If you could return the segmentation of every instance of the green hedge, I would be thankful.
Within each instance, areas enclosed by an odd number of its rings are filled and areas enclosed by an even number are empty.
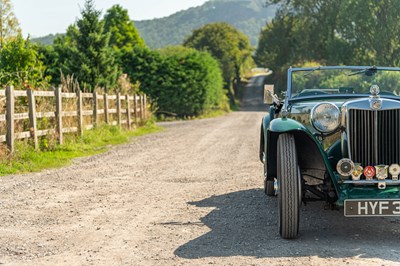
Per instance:
[[[223,88],[223,83],[222,74],[217,61],[208,53],[182,47],[170,47],[159,51],[154,51],[144,48],[136,48],[127,53],[125,52],[122,59],[125,73],[127,73],[131,76],[133,81],[139,81],[141,85],[141,89],[150,96],[155,103],[158,113],[173,113],[180,117],[200,115],[216,109],[227,109],[227,100]]]

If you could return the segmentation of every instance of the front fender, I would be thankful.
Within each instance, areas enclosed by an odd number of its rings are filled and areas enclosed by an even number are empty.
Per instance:
[[[270,132],[283,133],[295,130],[301,130],[312,135],[310,131],[303,125],[297,121],[289,118],[278,118],[271,121],[271,122],[268,129]]]
[[[338,192],[339,188],[332,167],[328,158],[328,155],[321,144],[305,126],[295,120],[288,118],[278,118],[271,121],[267,130],[266,145],[267,143],[266,166],[266,174],[269,180],[277,176],[277,142],[280,134],[287,133],[294,135],[298,154],[299,165],[301,169],[315,169],[326,170],[329,174]]]
[[[266,148],[267,133],[270,122],[274,119],[275,114],[275,110],[274,106],[271,105],[269,111],[269,113],[263,117],[261,125],[260,138],[259,157],[261,162],[264,163],[264,152]]]

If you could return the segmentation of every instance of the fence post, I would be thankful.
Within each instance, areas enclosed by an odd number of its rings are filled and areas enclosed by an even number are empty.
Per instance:
[[[144,118],[146,121],[147,117],[147,95],[145,94],[143,95],[144,99]]]
[[[130,131],[131,127],[131,117],[130,102],[129,95],[127,95],[125,96],[126,100],[126,105],[127,121],[127,127]]]
[[[104,93],[104,107],[105,123],[108,124],[109,124],[109,120],[108,105],[108,97],[107,93]]]
[[[28,89],[27,92],[29,109],[29,113],[30,129],[31,137],[33,137],[35,150],[38,150],[39,147],[38,142],[37,130],[36,111],[36,103],[35,99],[34,92],[32,89]]]
[[[118,126],[121,127],[121,101],[120,92],[118,92],[117,95],[117,118]]]
[[[7,86],[6,89],[6,121],[7,125],[6,142],[10,153],[13,153],[14,151],[15,128],[14,121],[14,111],[15,111],[14,107],[15,101],[14,94],[14,90],[13,86]]]
[[[57,128],[57,132],[59,136],[59,144],[63,144],[63,140],[62,123],[62,116],[63,118],[62,111],[62,94],[61,87],[57,87],[59,88],[55,89],[56,105],[56,114]]]
[[[137,116],[137,96],[135,93],[134,98],[134,119],[136,127],[138,125]]]
[[[98,95],[96,91],[94,91],[93,94],[93,122],[94,126],[97,126],[98,124]]]
[[[82,94],[81,90],[78,90],[77,93],[77,107],[78,127],[78,131],[81,136],[83,135],[83,107]]]
[[[140,117],[141,123],[142,123],[144,119],[143,104],[144,100],[143,102],[143,95],[140,95]]]

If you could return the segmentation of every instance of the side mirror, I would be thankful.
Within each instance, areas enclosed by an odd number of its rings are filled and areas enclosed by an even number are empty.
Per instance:
[[[274,93],[274,85],[265,85],[264,88],[264,104],[266,104],[270,105],[274,103],[275,94]]]

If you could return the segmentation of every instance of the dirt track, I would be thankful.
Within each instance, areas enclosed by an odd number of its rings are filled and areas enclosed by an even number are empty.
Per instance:
[[[341,211],[323,210],[323,203],[313,203],[302,207],[300,235],[297,240],[287,241],[280,239],[277,229],[276,198],[264,198],[262,190],[262,166],[258,159],[259,127],[264,108],[260,103],[262,93],[259,79],[248,88],[244,109],[221,118],[164,124],[166,131],[140,138],[129,144],[116,147],[102,155],[76,160],[73,166],[34,174],[3,177],[0,184],[0,264],[13,265],[262,265],[362,265],[400,265],[399,241],[400,237],[400,220],[384,218],[354,219],[344,218]]]

